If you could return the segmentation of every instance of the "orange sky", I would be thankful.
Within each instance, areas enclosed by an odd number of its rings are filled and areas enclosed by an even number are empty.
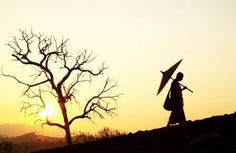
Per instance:
[[[12,35],[17,35],[17,29],[32,29],[36,32],[43,32],[49,35],[53,34],[59,37],[63,36],[70,39],[69,43],[72,52],[86,48],[94,53],[101,61],[105,60],[109,66],[108,74],[118,80],[121,90],[124,94],[117,103],[119,107],[116,112],[119,116],[113,117],[107,116],[106,120],[95,119],[95,125],[89,121],[79,121],[72,125],[73,131],[95,132],[105,126],[126,131],[146,130],[165,126],[168,120],[169,114],[162,107],[164,99],[170,85],[170,81],[159,96],[155,96],[161,79],[161,73],[179,60],[183,59],[177,70],[183,72],[185,76],[182,82],[195,92],[184,91],[185,111],[187,119],[194,120],[216,115],[231,113],[236,110],[236,71],[235,67],[236,51],[236,1],[232,0],[167,0],[95,0],[91,1],[73,0],[42,0],[38,1],[26,0],[9,0],[0,2],[1,15],[0,44],[0,66],[10,72],[19,74],[24,73],[24,67],[16,67],[11,60],[11,50],[5,44],[10,41]],[[0,124],[9,123],[15,123],[34,124],[35,117],[25,118],[19,107],[24,98],[20,97],[23,87],[12,80],[0,76],[0,116]],[[59,135],[64,135],[56,130],[44,134]]]

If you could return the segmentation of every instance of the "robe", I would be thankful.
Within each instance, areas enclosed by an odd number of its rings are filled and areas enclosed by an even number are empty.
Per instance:
[[[178,81],[176,80],[174,80],[171,85],[170,94],[173,106],[170,116],[168,125],[172,124],[181,123],[185,122],[186,120],[184,111],[183,106],[184,106],[183,102],[182,91],[181,87]]]

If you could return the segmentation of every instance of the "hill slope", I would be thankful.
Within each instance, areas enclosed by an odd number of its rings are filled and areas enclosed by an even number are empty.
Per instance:
[[[192,122],[190,121],[182,125],[174,126],[166,128],[155,129],[150,131],[140,131],[136,133],[121,136],[104,140],[96,141],[88,143],[66,147],[58,148],[36,152],[39,153],[104,153],[221,153],[225,152],[230,153],[236,153],[236,113],[233,114],[220,116],[216,116],[202,120]]]
[[[12,137],[19,136],[25,133],[28,133],[30,131],[37,131],[34,126],[32,126],[24,124],[0,124],[0,135],[3,136],[8,137]]]
[[[27,133],[23,135],[10,138],[12,139],[10,140],[14,143],[13,144],[31,143],[32,144],[37,142],[37,143],[41,142],[46,143],[52,142],[53,143],[58,142],[62,141],[60,142],[66,141],[62,138],[59,138],[47,136],[39,135],[35,133],[37,132],[30,132],[32,133]]]

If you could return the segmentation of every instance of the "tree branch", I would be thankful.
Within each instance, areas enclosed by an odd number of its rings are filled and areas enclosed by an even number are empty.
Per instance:
[[[58,123],[54,123],[49,121],[48,119],[46,122],[41,124],[41,126],[45,125],[45,124],[50,126],[54,126],[64,129],[66,128],[62,125]]]
[[[117,108],[115,107],[110,107],[109,104],[110,103],[109,100],[116,102],[117,100],[122,94],[108,95],[105,94],[110,91],[117,86],[117,83],[112,84],[110,83],[113,83],[113,79],[107,78],[103,87],[101,91],[96,95],[89,99],[86,104],[84,108],[83,113],[72,118],[69,122],[69,124],[70,124],[74,123],[72,122],[78,119],[87,118],[91,120],[90,114],[93,112],[93,113],[98,115],[99,117],[103,119],[104,117],[102,112],[104,112],[109,115],[115,114],[114,111]]]
[[[43,81],[32,84],[26,83],[22,81],[21,81],[17,78],[16,77],[11,75],[5,74],[2,72],[1,75],[7,77],[13,78],[15,80],[19,83],[24,85],[28,87],[27,88],[25,92],[24,91],[24,95],[33,87],[38,86],[47,82],[51,80],[47,79]]]

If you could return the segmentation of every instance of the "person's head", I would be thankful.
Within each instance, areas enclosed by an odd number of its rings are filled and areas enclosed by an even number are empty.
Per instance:
[[[183,74],[182,72],[178,72],[176,76],[176,80],[179,81],[181,81],[182,80],[184,75]]]

